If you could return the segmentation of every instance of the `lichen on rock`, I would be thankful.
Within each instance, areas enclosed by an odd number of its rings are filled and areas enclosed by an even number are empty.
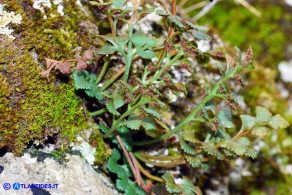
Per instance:
[[[16,14],[14,12],[10,12],[4,11],[5,4],[0,4],[0,34],[5,35],[12,39],[14,39],[13,35],[12,37],[13,30],[8,27],[9,24],[11,23],[20,24],[22,19],[21,15],[19,14],[14,15]]]

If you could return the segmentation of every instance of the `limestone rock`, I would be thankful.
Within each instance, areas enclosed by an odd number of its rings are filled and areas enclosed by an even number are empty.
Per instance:
[[[92,194],[97,195],[114,195],[119,193],[113,189],[113,185],[103,176],[97,172],[79,156],[75,155],[67,155],[66,157],[69,161],[63,165],[50,158],[46,158],[43,162],[38,162],[36,158],[32,158],[29,154],[25,153],[22,157],[16,157],[11,153],[7,153],[5,156],[0,158],[0,164],[3,169],[2,173],[0,175],[0,183],[1,185],[0,194],[21,194],[25,195],[38,194],[49,194],[53,195],[57,194],[68,195]],[[25,189],[21,188],[18,190],[13,189],[13,184],[16,182],[27,185],[30,184],[58,184],[58,187],[53,189]],[[8,190],[4,190],[3,185],[8,182],[12,187]]]

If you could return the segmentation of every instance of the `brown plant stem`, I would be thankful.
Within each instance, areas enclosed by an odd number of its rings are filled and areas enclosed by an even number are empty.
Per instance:
[[[109,87],[120,75],[124,73],[125,69],[125,66],[114,75],[101,87],[101,91],[103,91]]]
[[[135,180],[137,180],[137,175],[135,167],[128,152],[125,147],[119,135],[116,135],[116,138],[120,145],[127,160],[129,164],[129,166],[130,166],[134,176]]]
[[[233,140],[238,140],[238,139],[251,133],[251,130],[247,130],[242,132],[241,132],[235,135],[232,139]]]
[[[137,153],[133,154],[140,160],[144,162],[158,167],[162,167],[169,168],[174,167],[176,166],[185,164],[185,160],[183,159],[181,159],[169,162],[154,162],[142,156]]]
[[[150,179],[161,183],[165,181],[164,180],[151,174],[143,168],[143,167],[137,160],[137,165],[142,174],[146,176],[146,177]]]
[[[183,157],[179,155],[177,156],[155,156],[149,155],[145,153],[142,152],[138,152],[140,155],[148,159],[157,160],[165,161],[166,160],[181,160],[182,158]]]
[[[135,157],[132,153],[133,152],[129,152],[129,155],[133,163],[135,170],[136,178],[136,182],[140,187],[141,185],[143,189],[145,185],[145,184],[141,176],[141,174],[138,166],[137,161]]]

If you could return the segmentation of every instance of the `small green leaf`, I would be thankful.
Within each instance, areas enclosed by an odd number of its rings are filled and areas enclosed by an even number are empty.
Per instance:
[[[125,126],[121,126],[117,128],[117,130],[118,132],[123,134],[128,133],[130,132],[128,128]]]
[[[195,149],[186,142],[185,141],[182,137],[180,140],[180,145],[182,150],[187,154],[191,155],[195,155],[196,153]]]
[[[106,44],[98,50],[98,54],[105,55],[110,54],[114,54],[112,53],[116,52],[116,49],[112,46],[108,44]]]
[[[113,97],[114,99],[114,103],[113,101],[114,105],[114,108],[117,109],[124,105],[124,100],[123,96],[119,95],[117,95]]]
[[[115,40],[115,37],[111,35],[97,35],[97,36],[102,38],[106,40],[111,43],[114,47],[114,48],[118,48],[118,46]]]
[[[156,129],[155,121],[151,118],[149,117],[147,117],[143,119],[141,123],[142,126],[147,130],[151,130]]]
[[[199,40],[205,40],[210,41],[211,39],[212,38],[208,35],[196,30],[190,30],[189,33],[190,31],[194,38],[195,38]]]
[[[256,109],[256,117],[257,123],[268,122],[272,117],[272,115],[270,111],[263,107],[257,106]]]
[[[240,115],[240,116],[242,123],[242,129],[240,130],[250,130],[254,127],[256,120],[256,118],[248,115]]]
[[[182,189],[181,188],[179,185],[175,184],[173,175],[169,173],[166,173],[161,177],[165,180],[166,184],[166,188],[168,192],[173,193],[180,193]]]
[[[104,124],[100,122],[99,124],[99,128],[100,128],[102,132],[106,134],[109,130],[109,128],[107,128]]]
[[[168,19],[173,23],[180,28],[185,28],[185,26],[181,21],[183,20],[178,16],[174,15],[170,15],[169,17],[168,15]]]
[[[253,128],[251,133],[254,135],[261,137],[264,137],[270,134],[270,130],[266,127],[256,127],[254,128]]]
[[[114,173],[117,173],[119,170],[119,166],[118,168],[117,162],[121,157],[121,156],[117,149],[114,148],[112,151],[112,155],[109,159],[107,165],[107,166],[109,170],[110,171]]]
[[[187,131],[183,131],[182,136],[184,140],[194,143],[198,143],[199,141],[195,136],[194,132],[189,130]]]
[[[196,156],[191,156],[185,155],[185,158],[190,165],[194,168],[197,168],[201,166],[202,164],[200,159]]]
[[[241,144],[245,146],[249,146],[250,142],[248,138],[246,137],[242,137],[238,139],[237,142],[237,143]]]
[[[186,24],[192,28],[199,31],[204,32],[206,32],[210,29],[207,27],[203,26],[199,26],[192,23],[188,21],[185,21]]]
[[[147,108],[143,107],[143,110],[147,113],[157,118],[161,118],[161,115],[155,108],[151,107]]]
[[[123,6],[126,0],[112,0],[112,7],[116,9],[122,9]]]
[[[161,38],[157,38],[153,37],[151,34],[147,36],[147,40],[145,46],[144,45],[143,49],[149,49],[154,47],[158,47],[162,46],[165,40],[164,38],[160,37]]]
[[[231,113],[230,111],[226,109],[222,109],[220,112],[218,117],[223,127],[228,128],[234,128],[235,126],[231,119]]]
[[[202,195],[202,193],[199,187],[195,186],[194,186],[193,182],[185,177],[183,178],[182,187],[182,194],[185,195]]]
[[[233,152],[237,155],[241,156],[245,154],[246,153],[248,149],[246,145],[240,142],[235,141],[230,139],[226,139],[224,140],[223,140],[219,142],[220,146],[220,147],[225,148],[232,151]],[[243,139],[242,141],[244,141]]]
[[[139,130],[140,126],[141,126],[141,122],[142,122],[139,118],[134,116],[130,116],[128,120],[126,122],[125,120],[125,125],[129,128],[135,130]]]
[[[108,101],[110,102],[107,102],[106,106],[109,112],[113,114],[114,115],[120,116],[119,115],[121,114],[115,109],[113,101]]]
[[[100,101],[104,99],[104,97],[102,93],[103,92],[101,92],[99,87],[96,86],[98,85],[96,85],[92,86],[90,89],[86,89],[85,92],[89,97],[93,97],[99,100]]]
[[[165,12],[167,11],[161,10],[156,10],[156,12],[155,13],[161,16],[168,16],[172,14]]]
[[[117,36],[115,39],[117,43],[120,47],[123,51],[124,50],[126,45],[129,40],[129,37],[127,36]]]
[[[77,71],[74,71],[73,73],[73,77],[76,90],[77,89],[90,89],[92,86],[98,84],[96,83],[97,77],[93,74],[92,74],[85,70],[81,70]]]
[[[278,115],[273,116],[269,122],[268,125],[274,129],[283,129],[288,127],[289,125],[289,124],[281,115],[277,114]]]
[[[73,73],[73,77],[76,90],[77,89],[83,89],[88,96],[93,97],[99,100],[103,100],[104,97],[103,96],[98,86],[97,85],[97,77],[93,74],[85,70],[79,70],[81,71],[76,71]]]
[[[155,53],[153,51],[149,50],[144,51],[140,50],[137,50],[137,54],[143,58],[146,59],[151,59],[155,57]]]
[[[245,156],[252,157],[250,158],[255,159],[257,156],[258,152],[254,149],[248,149],[248,150],[245,154]]]
[[[237,47],[235,47],[237,58],[239,63],[241,64],[242,60],[242,54],[241,50]]]
[[[133,35],[132,39],[131,39],[134,44],[137,48],[141,48],[146,44],[147,38],[146,34],[145,34],[141,32],[137,32],[134,34]]]
[[[223,156],[215,146],[213,143],[211,143],[203,142],[201,147],[206,153],[215,157],[220,160],[223,160]]]

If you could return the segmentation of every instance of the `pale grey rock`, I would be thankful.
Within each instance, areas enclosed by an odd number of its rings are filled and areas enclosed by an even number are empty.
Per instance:
[[[50,158],[46,158],[43,162],[37,162],[37,158],[32,158],[29,154],[25,154],[21,157],[16,157],[11,153],[7,153],[4,157],[0,157],[0,165],[4,168],[0,176],[0,194],[8,194],[15,195],[13,194],[31,195],[34,193],[29,189],[23,189],[21,188],[17,191],[13,189],[7,190],[3,190],[3,184],[8,183],[12,184],[18,182],[21,184],[58,184],[58,189],[44,189],[52,195],[80,195],[84,194],[103,195],[114,195],[119,193],[114,190],[113,186],[105,177],[98,173],[78,155],[67,155],[66,157],[69,161],[63,165]]]
[[[278,68],[281,74],[281,77],[284,82],[292,82],[292,60],[290,61],[284,61],[279,64]]]

